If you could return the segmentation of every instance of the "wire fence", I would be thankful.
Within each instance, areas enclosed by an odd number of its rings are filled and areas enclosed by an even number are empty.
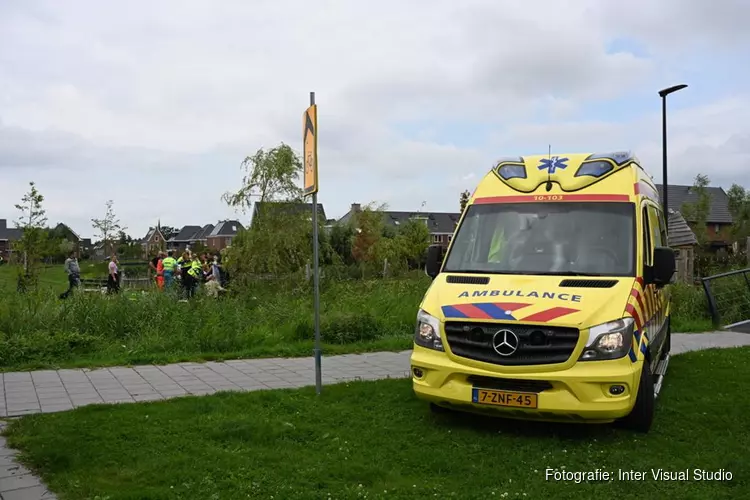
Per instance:
[[[708,301],[709,307],[714,323],[718,326],[723,325],[726,329],[750,323],[750,268],[746,268],[714,275],[703,278],[702,282]]]

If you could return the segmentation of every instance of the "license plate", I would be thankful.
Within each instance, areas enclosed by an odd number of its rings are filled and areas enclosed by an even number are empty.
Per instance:
[[[534,393],[523,393],[473,388],[472,403],[498,406],[528,408],[535,409],[538,405],[538,395]]]

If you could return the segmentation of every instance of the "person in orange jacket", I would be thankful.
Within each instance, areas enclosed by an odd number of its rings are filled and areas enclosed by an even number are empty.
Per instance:
[[[164,286],[164,269],[163,260],[166,256],[165,252],[161,251],[158,254],[158,261],[156,267],[156,282],[159,290],[163,290]]]

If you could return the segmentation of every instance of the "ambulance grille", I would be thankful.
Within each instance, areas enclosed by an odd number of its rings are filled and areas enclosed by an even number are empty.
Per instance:
[[[602,280],[580,279],[565,279],[560,282],[559,286],[562,287],[594,288],[610,288],[616,285],[619,282],[616,280]]]
[[[446,279],[447,283],[460,284],[467,284],[484,285],[488,284],[490,280],[489,277],[483,276],[466,276],[448,275]]]
[[[451,352],[457,356],[482,362],[508,366],[539,365],[565,363],[569,359],[576,347],[579,337],[579,331],[573,328],[553,327],[534,325],[500,324],[458,321],[446,321],[444,329],[447,343]],[[493,337],[502,330],[510,330],[519,340],[517,349],[509,355],[504,356],[498,353],[493,346]],[[497,340],[503,340],[498,336]]]

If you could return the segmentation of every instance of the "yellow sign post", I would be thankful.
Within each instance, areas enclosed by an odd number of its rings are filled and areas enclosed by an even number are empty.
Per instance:
[[[314,103],[314,97],[311,97],[311,104],[306,110],[303,116],[303,143],[304,147],[303,151],[304,165],[304,194],[309,195],[317,193],[318,189],[317,141],[317,107]]]
[[[313,269],[314,295],[314,350],[316,385],[316,393],[320,395],[322,387],[319,308],[319,264],[318,207],[317,197],[318,189],[317,127],[317,108],[315,102],[315,93],[310,91],[310,104],[303,116],[303,128],[304,194],[312,196]]]

